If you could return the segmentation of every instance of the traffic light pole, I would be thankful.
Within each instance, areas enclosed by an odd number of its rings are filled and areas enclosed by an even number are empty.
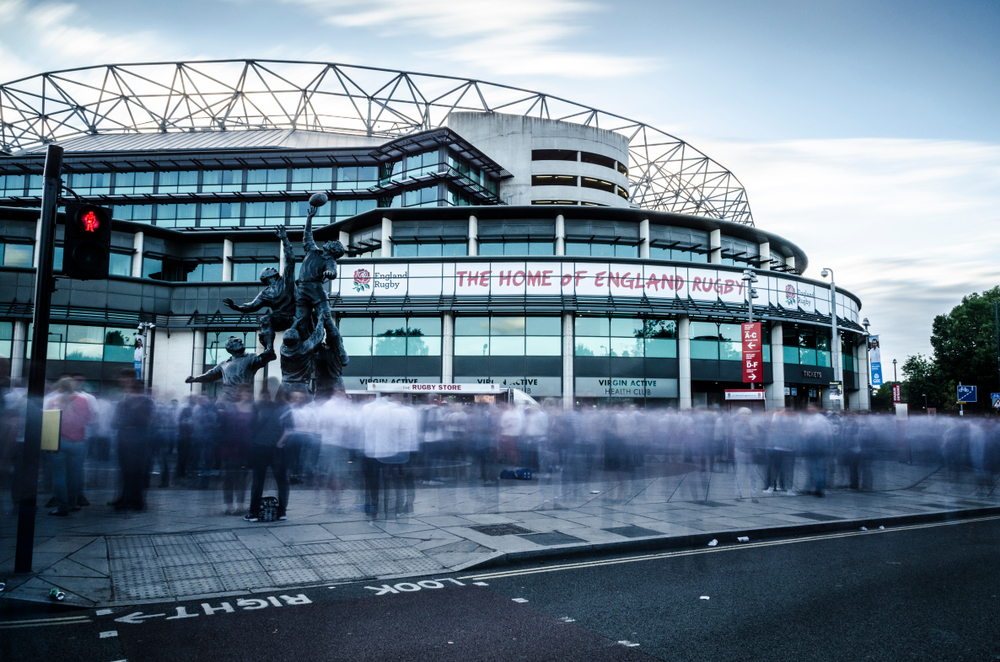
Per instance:
[[[51,294],[54,288],[53,263],[54,236],[59,193],[62,182],[61,177],[63,147],[49,144],[44,165],[42,204],[40,220],[41,228],[35,282],[32,341],[28,386],[28,401],[25,426],[25,432],[20,472],[18,521],[14,572],[19,573],[31,573],[37,501],[37,488],[40,456],[43,400],[45,388],[47,347],[50,316]]]

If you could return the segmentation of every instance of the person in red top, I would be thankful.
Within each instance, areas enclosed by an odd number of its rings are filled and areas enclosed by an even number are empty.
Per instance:
[[[58,452],[50,453],[48,458],[50,465],[53,483],[53,491],[56,501],[56,509],[48,514],[56,516],[67,516],[70,511],[80,510],[79,500],[82,494],[84,483],[84,473],[83,468],[85,453],[86,426],[93,420],[94,412],[88,399],[76,390],[78,382],[72,377],[67,375],[60,378],[56,386],[56,391],[45,399],[44,408],[62,410],[60,430],[60,448]]]

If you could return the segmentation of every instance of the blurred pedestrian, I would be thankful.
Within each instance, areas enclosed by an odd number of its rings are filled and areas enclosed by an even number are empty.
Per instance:
[[[274,401],[269,394],[265,388],[260,399],[254,404],[251,425],[253,431],[249,459],[253,477],[250,510],[244,519],[249,522],[259,522],[266,471],[270,467],[278,489],[278,520],[285,520],[289,498],[289,487],[285,451],[285,443],[293,428],[290,412],[281,389],[277,389]]]
[[[86,429],[95,415],[88,400],[76,391],[76,381],[70,375],[65,375],[57,381],[56,391],[45,398],[43,408],[51,410],[61,410],[61,416],[58,452],[47,452],[47,459],[51,469],[53,492],[56,503],[56,509],[48,513],[54,516],[67,516],[70,511],[80,510],[79,498],[83,490]]]
[[[127,394],[116,407],[114,426],[117,438],[118,457],[121,473],[121,493],[117,500],[110,503],[118,511],[132,510],[141,511],[145,509],[144,486],[144,479],[150,447],[151,428],[154,420],[155,406],[153,400],[143,393],[142,382],[134,379],[133,371],[124,371],[121,380]]]

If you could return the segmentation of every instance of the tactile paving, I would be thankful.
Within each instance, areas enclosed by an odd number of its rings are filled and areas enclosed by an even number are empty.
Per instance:
[[[208,532],[191,534],[191,538],[196,542],[201,543],[219,542],[228,541],[233,541],[237,540],[234,534],[228,531],[219,531],[215,532]]]
[[[311,567],[314,568],[337,565],[344,565],[346,562],[342,554],[319,554],[300,557]]]
[[[258,558],[290,557],[298,555],[293,548],[282,546],[276,546],[272,547],[259,548],[251,551]]]
[[[377,538],[379,539],[374,539],[362,541],[370,548],[375,549],[385,549],[408,548],[417,543],[419,541],[393,538]]]
[[[228,562],[253,560],[257,558],[250,549],[244,549],[216,551],[211,552],[206,555],[210,561],[214,563],[221,562]]]
[[[393,560],[406,559],[414,559],[425,558],[424,554],[419,550],[408,547],[404,547],[402,548],[393,548],[381,550],[384,555]]]
[[[314,569],[321,579],[326,581],[339,580],[356,579],[366,576],[354,566],[347,564],[340,564],[338,565],[325,565]]]
[[[384,562],[389,561],[388,557],[379,552],[370,549],[365,551],[344,552],[340,555],[344,561],[358,565]]]
[[[210,564],[200,564],[196,565],[187,565],[167,567],[163,569],[167,581],[172,582],[180,580],[195,579],[210,577],[215,576],[215,568]]]
[[[119,556],[130,551],[145,548],[152,549],[153,545],[148,536],[122,536],[118,537],[112,536],[106,539],[109,553],[112,557]]]
[[[310,569],[295,569],[293,570],[277,570],[268,573],[276,585],[292,585],[302,583],[313,583],[322,581],[318,574],[314,571]]]
[[[113,583],[120,584],[127,586],[135,586],[158,583],[165,580],[165,576],[161,568],[153,566],[141,566],[128,568],[112,574]]]
[[[428,572],[442,569],[444,566],[435,560],[427,558],[419,559],[405,559],[395,560],[393,563],[401,567],[403,572],[408,573]]]
[[[374,577],[390,575],[397,575],[405,573],[404,567],[396,563],[384,562],[373,562],[358,564],[359,570],[367,577]]]
[[[150,536],[150,539],[153,544],[157,546],[181,544],[192,544],[195,542],[189,534],[168,534],[166,535],[154,535]]]
[[[339,552],[358,551],[365,551],[373,548],[367,543],[370,541],[358,540],[356,541],[344,541],[329,543],[334,550]]]
[[[199,543],[201,549],[207,553],[225,551],[245,550],[246,548],[241,541],[233,540],[231,541],[209,542]]]
[[[113,559],[118,558],[137,558],[151,559],[156,558],[157,554],[155,548],[151,546],[147,547],[123,548],[111,549],[109,545],[109,558]]]
[[[227,591],[245,590],[248,589],[269,587],[274,585],[274,582],[268,574],[264,572],[249,573],[228,575],[223,575],[219,578]]]
[[[209,594],[222,592],[225,590],[222,581],[217,577],[200,578],[174,581],[169,583],[169,587],[174,596]]]
[[[265,570],[270,571],[302,569],[308,569],[307,564],[301,559],[297,557],[277,557],[273,558],[260,559],[259,562]]]
[[[193,553],[161,554],[158,560],[160,565],[165,567],[174,566],[207,563],[211,561],[209,556],[201,552]]]
[[[188,540],[174,544],[157,544],[155,547],[156,551],[159,556],[172,556],[180,554],[198,554],[202,551],[198,544]]]
[[[328,543],[316,543],[312,544],[296,545],[291,547],[298,555],[308,555],[330,553],[337,551]]]
[[[213,565],[216,572],[219,576],[223,576],[237,574],[247,574],[264,573],[264,569],[258,561],[254,560],[240,560],[223,563],[214,563]]]
[[[166,583],[137,586],[120,586],[116,583],[114,589],[116,598],[123,599],[130,599],[145,600],[163,598],[167,598],[171,595]]]

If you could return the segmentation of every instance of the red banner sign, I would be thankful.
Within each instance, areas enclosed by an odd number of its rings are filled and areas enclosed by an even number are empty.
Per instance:
[[[741,327],[742,331],[742,344],[743,378],[744,383],[763,383],[762,340],[761,323],[743,323]]]
[[[901,384],[892,384],[892,399],[893,403],[902,403],[901,390]]]

